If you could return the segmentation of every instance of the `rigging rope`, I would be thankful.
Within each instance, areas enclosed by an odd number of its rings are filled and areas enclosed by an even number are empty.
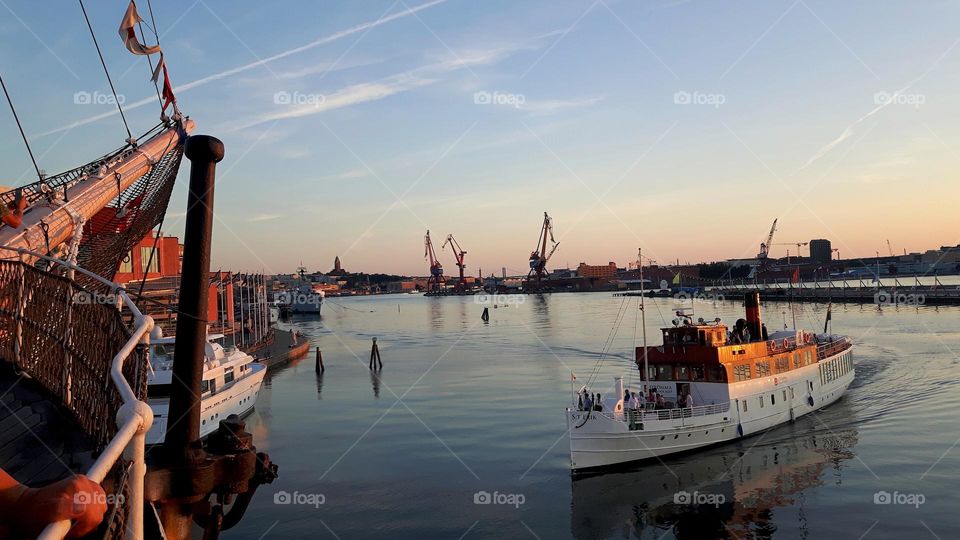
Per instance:
[[[114,97],[119,112],[128,136],[127,142],[132,145],[136,143],[136,139],[133,137],[126,119],[119,99],[98,43],[94,32],[83,3],[83,0],[78,0],[99,57],[107,79]]]
[[[0,75],[0,83],[20,132],[21,135],[29,155],[40,181],[43,181],[43,176],[38,166],[35,158],[18,116],[4,82],[3,81],[2,75]]]
[[[151,75],[151,79],[155,87],[157,97],[160,105],[163,106],[163,99],[162,99],[158,80],[153,80],[153,75],[154,69],[150,55],[146,55],[147,57],[149,70]],[[152,27],[151,29],[153,32],[158,46],[160,45],[159,38],[152,10],[152,6],[148,0],[148,9],[150,14]],[[142,40],[146,43],[146,35],[143,29],[143,20],[138,21],[138,28],[140,29]]]

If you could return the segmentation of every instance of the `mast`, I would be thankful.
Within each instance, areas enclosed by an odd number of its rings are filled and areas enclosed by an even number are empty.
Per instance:
[[[645,393],[649,393],[648,382],[648,374],[649,376],[648,365],[647,338],[645,320],[645,311],[644,288],[642,265],[642,248],[638,248],[638,263],[640,283],[640,307],[641,315],[642,337],[644,350],[643,355],[643,359],[644,363],[643,372],[644,389]]]

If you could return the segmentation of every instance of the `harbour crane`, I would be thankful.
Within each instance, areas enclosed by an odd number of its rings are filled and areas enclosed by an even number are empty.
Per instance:
[[[775,243],[771,245],[797,246],[797,250],[796,257],[802,257],[801,251],[801,247],[809,245],[809,242],[790,242],[786,243]],[[789,257],[789,250],[788,252],[788,259]]]
[[[552,220],[546,212],[544,212],[544,218],[536,249],[530,253],[529,266],[528,281],[535,276],[537,283],[537,288],[542,279],[546,274],[546,265],[559,246],[554,237]],[[547,247],[548,242],[553,245],[547,254]]]
[[[456,291],[464,291],[466,288],[466,281],[464,276],[466,251],[462,249],[451,233],[447,236],[446,240],[442,246],[442,250],[449,244],[453,251],[459,271],[459,281],[456,287]]]
[[[765,262],[768,257],[770,246],[773,245],[772,242],[776,230],[778,218],[774,218],[773,222],[766,240],[766,242],[761,243],[760,247],[760,251],[756,257],[761,261],[761,264]]]
[[[436,256],[431,239],[429,230],[427,230],[425,237],[425,252],[424,257],[429,260],[430,266],[430,274],[428,278],[427,287],[428,291],[437,291],[442,290],[445,284],[442,265]]]
[[[894,256],[894,252],[893,252],[891,244],[889,239],[886,240],[889,254],[892,258]]]

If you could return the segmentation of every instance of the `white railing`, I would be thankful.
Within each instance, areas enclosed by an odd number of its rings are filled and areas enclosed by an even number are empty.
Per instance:
[[[27,257],[33,260],[42,259],[65,268],[71,273],[79,272],[107,286],[113,295],[118,310],[125,306],[134,316],[134,329],[129,339],[114,357],[111,364],[111,378],[124,403],[116,414],[118,428],[117,432],[85,475],[97,483],[101,483],[123,454],[132,463],[128,478],[130,500],[124,502],[127,509],[126,536],[127,540],[140,540],[143,536],[143,504],[144,478],[146,473],[145,454],[145,436],[153,421],[153,413],[148,404],[139,400],[123,374],[123,367],[126,360],[139,344],[149,345],[150,333],[154,325],[153,319],[138,309],[121,286],[66,261],[23,249],[0,246],[1,250],[16,251],[21,262]],[[61,539],[69,532],[71,521],[65,520],[49,524],[38,538],[45,540]]]
[[[825,343],[818,344],[817,349],[817,359],[820,360],[833,356],[851,347],[852,343],[848,337],[844,336],[836,336],[836,339]]]
[[[685,419],[700,417],[727,412],[730,410],[730,402],[698,406],[690,408],[652,409],[646,409],[636,410],[626,409],[621,413],[610,413],[606,412],[600,413],[615,420],[635,423],[655,421],[680,420],[682,424]]]

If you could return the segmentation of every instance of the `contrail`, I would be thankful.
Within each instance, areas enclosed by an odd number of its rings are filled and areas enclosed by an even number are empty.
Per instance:
[[[432,0],[425,3],[376,20],[365,22],[318,39],[301,46],[290,49],[262,59],[201,78],[174,88],[176,92],[186,91],[202,85],[241,73],[264,65],[338,40],[343,38],[411,15],[447,1],[448,0]],[[34,135],[30,139],[35,139],[47,136],[94,122],[117,115],[117,111],[111,111],[73,122],[73,123]],[[129,111],[156,101],[154,97],[141,99],[128,105],[124,108]]]

